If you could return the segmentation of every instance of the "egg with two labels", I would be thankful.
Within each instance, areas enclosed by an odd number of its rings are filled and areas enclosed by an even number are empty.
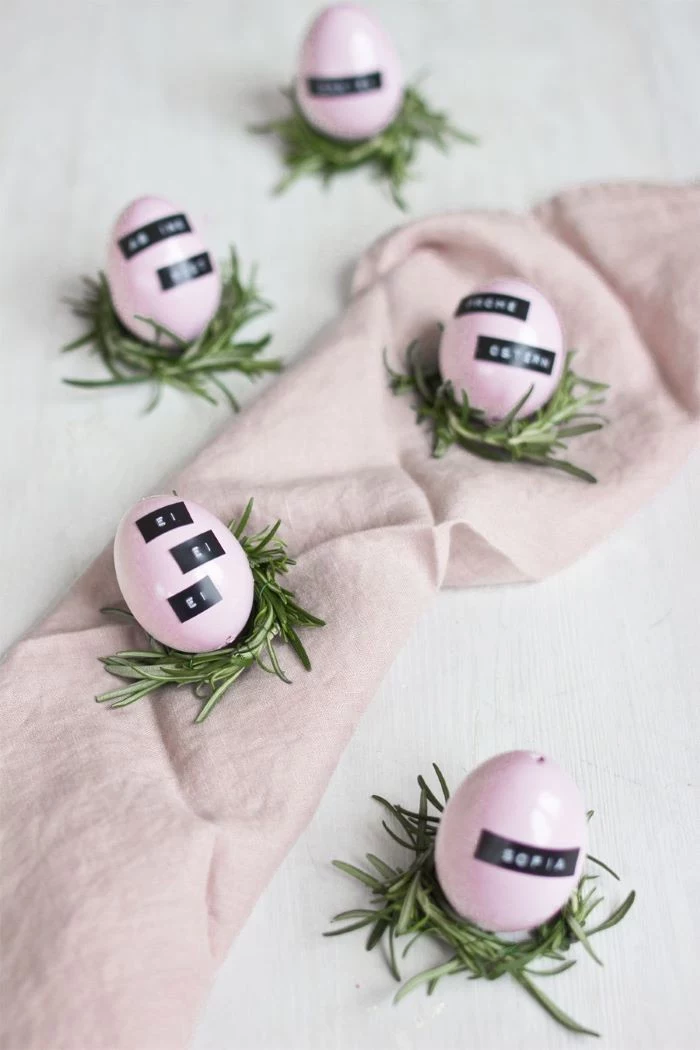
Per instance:
[[[474,769],[449,800],[441,816],[435,843],[435,863],[438,880],[450,905],[462,917],[492,932],[517,932],[529,930],[551,919],[565,904],[578,884],[587,849],[587,814],[582,796],[572,777],[549,758],[531,751],[514,751],[495,756]]]
[[[527,417],[543,407],[551,398],[560,382],[565,361],[564,340],[561,324],[552,306],[540,291],[518,278],[501,278],[486,283],[460,300],[455,315],[446,323],[439,350],[439,366],[442,379],[451,383],[458,401],[465,391],[472,407],[482,410],[489,421],[496,421],[505,417],[530,390],[529,395],[516,414],[516,418]]]
[[[339,140],[358,141],[369,139],[382,132],[395,119],[403,100],[402,72],[397,52],[385,31],[373,15],[358,4],[340,3],[327,7],[314,20],[302,44],[295,84],[296,101],[307,121],[323,134]]]
[[[241,544],[218,518],[197,503],[174,496],[155,496],[140,501],[124,515],[118,527],[114,544],[114,559],[117,581],[127,606],[137,621],[150,635],[169,647],[191,653],[212,651],[232,643],[246,626],[252,610],[254,597],[254,580],[248,560]]]
[[[154,321],[171,331],[181,340],[189,342],[200,336],[216,313],[221,298],[221,278],[214,259],[207,249],[193,220],[187,212],[166,200],[155,197],[141,197],[127,206],[116,221],[109,244],[106,274],[114,309],[124,326],[142,341],[174,347],[175,341],[155,330],[144,318]]]

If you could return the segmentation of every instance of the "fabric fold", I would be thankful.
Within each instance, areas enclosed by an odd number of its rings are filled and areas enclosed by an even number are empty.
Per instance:
[[[466,213],[424,219],[394,231],[371,248],[357,267],[351,301],[311,354],[284,374],[173,482],[178,491],[228,520],[255,496],[254,527],[279,518],[297,564],[290,582],[303,604],[325,618],[329,626],[306,636],[314,670],[308,675],[284,652],[291,687],[261,673],[249,672],[202,726],[191,725],[197,702],[183,689],[115,712],[93,704],[93,695],[113,685],[96,658],[139,642],[135,629],[106,622],[97,610],[119,598],[109,551],[103,553],[57,609],[11,652],[0,671],[0,701],[4,715],[1,889],[3,957],[1,1027],[4,1050],[172,1050],[186,1046],[219,961],[282,857],[308,821],[358,720],[412,627],[440,587],[486,585],[538,579],[563,569],[608,534],[669,478],[697,439],[700,413],[700,188],[627,185],[568,192],[525,215]],[[436,324],[450,315],[458,299],[487,278],[515,274],[540,287],[558,309],[582,374],[611,383],[607,429],[575,441],[575,458],[600,478],[596,487],[535,468],[487,463],[455,449],[439,462],[431,458],[426,430],[416,426],[408,400],[390,395],[381,351],[396,365],[413,338],[435,342]]]

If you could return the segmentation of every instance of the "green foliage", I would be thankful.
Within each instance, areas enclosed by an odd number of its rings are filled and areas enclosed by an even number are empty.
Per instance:
[[[553,397],[542,409],[530,416],[515,418],[530,396],[532,387],[501,421],[489,423],[482,412],[471,404],[465,391],[459,401],[450,382],[443,382],[437,370],[423,368],[418,359],[418,344],[414,343],[406,350],[407,372],[403,373],[393,371],[385,360],[391,390],[397,395],[410,394],[414,396],[417,423],[427,422],[432,432],[432,449],[434,457],[441,458],[454,444],[481,458],[502,462],[518,462],[557,469],[593,484],[597,480],[591,473],[558,456],[566,448],[568,439],[602,429],[607,420],[591,408],[602,404],[607,385],[580,377],[570,367],[574,352],[568,353],[562,378]]]
[[[251,128],[256,133],[275,133],[282,143],[286,173],[275,189],[276,194],[282,192],[303,175],[317,175],[326,183],[336,175],[364,166],[369,167],[378,178],[387,182],[394,201],[403,210],[407,209],[402,190],[410,177],[419,143],[429,142],[446,153],[452,140],[476,145],[477,139],[453,126],[445,113],[431,109],[416,87],[409,86],[405,89],[403,104],[395,119],[384,131],[370,139],[359,142],[346,142],[330,138],[313,128],[306,120],[298,106],[293,89],[282,91],[292,104],[293,111],[290,116]]]
[[[542,990],[534,980],[557,975],[573,967],[577,961],[566,956],[577,942],[600,965],[589,938],[616,925],[628,912],[635,900],[634,890],[600,925],[588,926],[588,919],[604,898],[596,890],[597,875],[586,874],[560,913],[519,940],[512,940],[484,930],[455,914],[444,896],[435,872],[434,845],[441,812],[450,795],[440,768],[434,765],[442,799],[431,789],[423,777],[418,777],[420,796],[417,810],[411,811],[380,796],[372,796],[392,821],[381,825],[392,840],[411,854],[407,866],[396,867],[372,854],[366,855],[369,866],[366,870],[341,861],[332,862],[338,869],[360,882],[372,894],[371,908],[355,908],[336,915],[332,921],[347,923],[341,929],[330,931],[324,936],[334,936],[367,927],[367,951],[383,943],[390,971],[397,983],[402,981],[397,958],[397,939],[410,937],[400,957],[404,959],[413,945],[423,937],[440,945],[447,952],[445,961],[410,978],[397,990],[395,1003],[422,985],[430,996],[443,976],[458,974],[491,981],[510,975],[557,1023],[574,1032],[593,1036],[599,1034],[579,1024],[562,1010]],[[588,859],[618,879],[612,870],[590,855]]]
[[[215,391],[222,393],[235,411],[239,408],[235,398],[218,376],[223,372],[238,372],[252,379],[267,372],[278,372],[282,366],[281,360],[260,358],[270,341],[270,335],[251,341],[237,341],[239,330],[273,308],[258,292],[253,271],[247,282],[242,279],[236,252],[231,248],[229,262],[222,276],[222,291],[220,305],[210,324],[197,340],[187,343],[163,326],[149,318],[138,318],[152,327],[155,336],[152,344],[141,341],[124,327],[114,309],[105,275],[101,272],[97,280],[85,277],[83,297],[70,301],[73,312],[88,323],[88,331],[62,349],[67,352],[86,346],[98,355],[110,376],[102,380],[64,379],[66,384],[87,389],[103,388],[147,383],[153,388],[153,395],[147,407],[148,412],[155,407],[166,384],[216,404]],[[171,340],[175,345],[163,345],[162,340]]]
[[[252,618],[242,635],[231,645],[215,651],[197,654],[185,653],[168,647],[149,636],[149,649],[123,651],[100,659],[109,673],[126,680],[127,684],[117,689],[98,695],[96,701],[117,708],[125,707],[165,687],[190,685],[203,706],[195,720],[198,724],[205,720],[227,691],[246,670],[255,665],[289,683],[288,679],[281,667],[275,647],[278,642],[289,643],[306,670],[311,670],[310,660],[297,632],[301,628],[324,626],[324,622],[298,605],[292,592],[282,586],[278,577],[285,575],[296,562],[287,556],[285,543],[278,537],[279,521],[254,536],[243,536],[252,508],[251,499],[240,519],[229,524],[230,531],[240,542],[247,556],[254,577],[254,601]],[[104,609],[104,613],[117,614],[135,622],[131,613],[120,609]]]

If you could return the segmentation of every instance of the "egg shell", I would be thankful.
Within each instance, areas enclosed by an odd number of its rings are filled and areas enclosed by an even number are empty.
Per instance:
[[[158,197],[142,197],[129,204],[120,215],[111,234],[107,263],[107,278],[114,307],[122,323],[141,340],[151,343],[156,339],[153,327],[136,319],[136,315],[152,319],[170,330],[181,339],[189,342],[200,336],[216,312],[221,298],[221,279],[215,260],[206,247],[190,215],[174,204]],[[162,336],[159,343],[166,346],[176,345],[174,341]]]
[[[529,751],[514,751],[495,756],[476,768],[460,785],[450,799],[441,817],[436,838],[435,857],[437,877],[449,902],[459,915],[492,932],[514,932],[528,930],[550,919],[565,903],[578,884],[587,849],[587,817],[583,798],[573,779],[549,758]],[[546,874],[546,869],[557,871],[556,863],[565,864],[562,874]],[[571,854],[562,862],[562,850],[578,850],[577,856]]]
[[[532,386],[532,393],[517,414],[518,418],[529,416],[545,405],[552,397],[560,381],[565,360],[563,331],[555,311],[542,293],[524,281],[514,278],[502,278],[488,282],[469,294],[457,307],[457,312],[445,326],[439,350],[439,367],[443,380],[452,382],[458,400],[465,390],[471,405],[484,411],[488,420],[498,420],[507,415]],[[459,312],[464,302],[469,302],[468,312]]]
[[[343,3],[329,6],[321,12],[311,25],[301,48],[295,92],[298,104],[309,123],[324,134],[336,139],[354,141],[369,139],[383,131],[393,120],[401,106],[403,98],[403,86],[400,62],[394,46],[383,28],[372,14],[359,5]]]
[[[147,632],[167,646],[187,652],[204,652],[218,649],[233,642],[247,624],[253,604],[255,582],[243,547],[222,522],[198,503],[171,495],[163,495],[143,499],[126,513],[119,524],[114,543],[114,560],[118,584],[131,613]]]

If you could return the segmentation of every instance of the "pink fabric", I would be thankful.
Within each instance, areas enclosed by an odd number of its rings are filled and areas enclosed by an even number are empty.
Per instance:
[[[312,815],[342,749],[411,626],[440,586],[502,583],[542,577],[562,569],[598,541],[667,481],[697,437],[700,411],[700,188],[623,185],[566,193],[527,216],[469,213],[430,218],[407,226],[374,245],[357,268],[352,302],[315,349],[241,416],[175,482],[178,490],[228,519],[254,494],[256,526],[280,517],[298,563],[292,582],[304,604],[327,618],[328,627],[305,635],[315,668],[310,675],[295,667],[292,687],[250,672],[201,728],[190,724],[198,705],[185,690],[117,712],[93,704],[93,694],[117,684],[103,672],[96,658],[135,642],[126,627],[105,623],[97,609],[119,598],[109,552],[102,555],[55,612],[11,653],[1,672],[0,703],[3,714],[2,1023],[5,1050],[168,1050],[185,1047],[217,966],[278,862]],[[489,464],[455,449],[441,462],[429,458],[427,433],[416,427],[408,400],[389,394],[380,353],[385,346],[397,362],[410,339],[433,330],[476,281],[502,274],[519,274],[549,294],[562,317],[582,373],[611,382],[610,428],[575,442],[575,459],[600,477],[597,487],[533,468]]]

